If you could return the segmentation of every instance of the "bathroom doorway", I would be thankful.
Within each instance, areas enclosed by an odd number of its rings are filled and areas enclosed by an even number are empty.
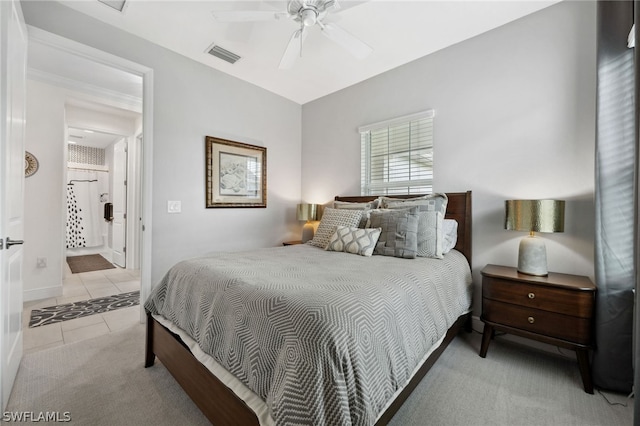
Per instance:
[[[138,269],[137,259],[133,258],[127,263],[127,242],[131,241],[133,249],[137,252],[136,244],[139,239],[136,227],[126,227],[128,210],[135,210],[139,205],[136,184],[138,179],[133,179],[132,203],[128,203],[128,174],[130,169],[134,177],[139,175],[139,164],[128,162],[128,139],[141,143],[133,131],[138,116],[129,113],[130,125],[129,135],[111,133],[79,127],[68,127],[67,157],[66,256],[75,256],[99,254],[110,262],[121,268]],[[103,125],[113,121],[112,115],[102,114]],[[134,211],[128,216],[136,218],[138,212]]]

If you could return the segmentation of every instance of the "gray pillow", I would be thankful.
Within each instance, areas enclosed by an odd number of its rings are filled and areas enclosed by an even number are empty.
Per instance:
[[[359,210],[374,209],[378,207],[378,199],[368,202],[356,202],[334,201],[334,208],[342,208]]]
[[[418,207],[402,210],[377,210],[371,211],[370,224],[371,228],[382,228],[381,234],[374,250],[374,254],[404,258],[414,258],[417,256],[418,228]]]
[[[442,259],[445,252],[444,247],[443,225],[448,199],[446,194],[432,194],[422,197],[402,200],[385,197],[382,201],[382,205],[389,209],[405,209],[411,207],[417,207],[419,211],[418,240],[418,247],[417,256]]]
[[[419,204],[420,201],[429,200],[434,200],[440,204],[444,199],[446,207],[446,201],[448,201],[446,194],[442,193],[435,193],[431,194],[409,198],[399,198],[384,196],[378,197],[379,207],[382,208],[389,208],[390,203],[408,203],[407,206]],[[440,207],[440,205],[437,206]]]

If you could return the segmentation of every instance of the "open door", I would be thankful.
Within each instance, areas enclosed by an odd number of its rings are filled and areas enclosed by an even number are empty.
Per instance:
[[[113,263],[123,268],[126,268],[126,222],[127,200],[127,143],[124,138],[114,145],[113,166],[113,201],[112,241],[113,259]]]
[[[23,304],[22,265],[23,251],[22,247],[23,225],[25,161],[24,146],[26,80],[26,66],[27,32],[19,1],[0,1],[0,349],[1,353],[0,366],[0,397],[3,413],[8,401],[22,356],[22,314]]]

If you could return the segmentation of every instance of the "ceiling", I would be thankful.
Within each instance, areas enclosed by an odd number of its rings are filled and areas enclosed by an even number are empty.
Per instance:
[[[65,79],[57,82],[64,86],[78,86],[85,91],[97,92],[101,90],[108,90],[118,96],[118,100],[122,103],[128,103],[131,108],[141,112],[142,86],[142,77],[86,58],[70,52],[44,44],[37,40],[32,39],[29,44],[28,53],[28,67],[32,73],[31,77],[44,79],[51,78]],[[32,70],[36,70],[39,72],[34,75]]]
[[[97,131],[93,131],[69,127],[68,130],[68,143],[104,149],[113,143],[123,138],[121,136]]]
[[[65,105],[83,111],[91,117],[90,129],[68,127],[68,142],[91,147],[104,148],[119,140],[123,136],[99,131],[95,128],[107,128],[114,119],[125,119],[133,121],[141,117],[142,107],[143,85],[142,77],[95,61],[53,45],[44,43],[37,37],[30,37],[27,62],[29,78],[69,89],[80,95],[71,95],[65,100]]]
[[[277,67],[291,35],[299,28],[298,24],[287,18],[265,22],[219,23],[214,18],[211,12],[225,10],[254,10],[285,11],[287,4],[286,0],[237,1],[156,1],[128,0],[122,13],[96,0],[59,1],[67,6],[221,71],[256,85],[300,104],[306,103],[492,29],[558,2],[558,0],[461,1],[392,1],[376,0],[364,1],[340,0],[341,9],[330,13],[325,20],[338,25],[373,48],[373,53],[364,59],[356,59],[340,46],[322,35],[318,26],[311,27],[304,44],[303,54],[290,69],[282,70]],[[234,65],[205,53],[214,43],[242,57]]]

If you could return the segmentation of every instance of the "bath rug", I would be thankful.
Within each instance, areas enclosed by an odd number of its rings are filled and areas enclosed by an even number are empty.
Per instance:
[[[29,328],[75,319],[101,313],[137,305],[139,305],[140,294],[139,290],[131,292],[119,294],[82,301],[41,308],[32,310],[29,323]]]
[[[99,254],[95,254],[93,255],[71,256],[66,258],[68,264],[73,274],[74,273],[80,273],[100,270],[111,269],[116,267]]]

